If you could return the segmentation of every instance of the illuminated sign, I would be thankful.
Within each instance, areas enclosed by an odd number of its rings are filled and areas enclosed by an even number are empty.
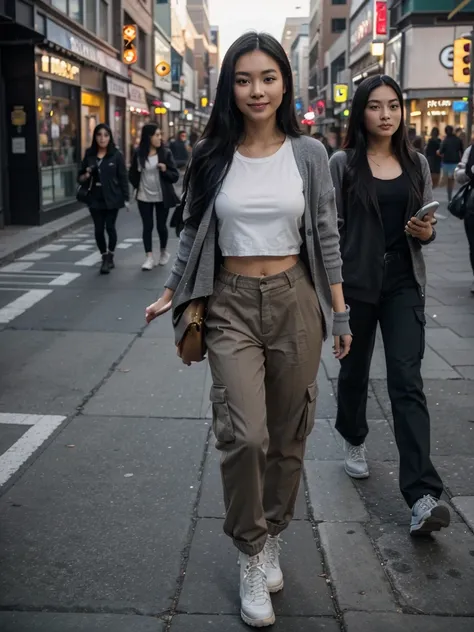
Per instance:
[[[427,107],[430,109],[449,108],[453,105],[451,100],[428,100],[427,103]]]
[[[375,0],[374,30],[374,39],[378,39],[381,37],[387,36],[388,30],[388,17],[387,4],[386,0]]]
[[[334,86],[334,90],[333,99],[335,103],[345,103],[348,99],[348,85],[346,84],[335,84]]]
[[[44,73],[54,75],[75,83],[80,83],[80,67],[67,61],[67,60],[45,54],[41,56],[41,71]]]

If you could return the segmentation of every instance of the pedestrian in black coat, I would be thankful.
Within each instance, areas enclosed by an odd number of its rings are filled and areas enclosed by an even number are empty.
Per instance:
[[[78,181],[81,186],[78,198],[85,202],[88,206],[94,223],[96,243],[102,256],[101,274],[108,274],[114,267],[114,253],[117,242],[116,223],[119,209],[128,205],[129,195],[126,166],[122,155],[115,145],[110,127],[105,124],[99,124],[94,131],[92,145],[86,152],[78,174]],[[106,241],[105,232],[108,236],[108,245]]]

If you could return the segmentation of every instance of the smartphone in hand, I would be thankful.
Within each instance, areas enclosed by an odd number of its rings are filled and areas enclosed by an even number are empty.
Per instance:
[[[415,214],[415,218],[424,221],[428,221],[427,216],[428,214],[430,220],[433,219],[435,213],[439,206],[439,202],[434,201],[425,205]]]

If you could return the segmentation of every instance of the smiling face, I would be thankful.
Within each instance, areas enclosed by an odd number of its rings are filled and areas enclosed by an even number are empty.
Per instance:
[[[245,118],[249,121],[262,123],[276,117],[276,113],[282,102],[285,89],[283,78],[277,62],[271,57],[259,50],[240,56],[236,64],[235,71],[234,94],[236,105]]]
[[[382,85],[372,91],[370,95],[365,109],[364,118],[365,125],[368,135],[375,137],[391,137],[397,130],[400,126],[402,119],[402,108],[396,93],[392,88],[386,85]]]
[[[96,134],[95,138],[97,145],[100,149],[105,149],[107,148],[110,141],[110,136],[106,129],[102,128]]]

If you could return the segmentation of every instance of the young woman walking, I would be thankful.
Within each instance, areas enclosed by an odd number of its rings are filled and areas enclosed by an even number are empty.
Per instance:
[[[226,511],[224,529],[239,550],[241,614],[247,624],[257,627],[271,625],[275,618],[269,594],[284,587],[279,560],[279,536],[292,518],[299,485],[306,440],[314,425],[317,390],[316,379],[323,337],[334,334],[336,358],[346,357],[351,345],[349,318],[343,296],[336,208],[326,149],[316,140],[301,136],[296,121],[291,67],[282,46],[268,34],[247,33],[229,48],[223,63],[212,113],[201,141],[196,145],[185,181],[187,196],[178,255],[162,296],[145,311],[148,322],[170,307],[171,299],[175,318],[195,297],[208,297],[206,335],[213,385],[210,393],[216,446],[222,453],[221,465]]]
[[[426,146],[425,152],[428,162],[432,180],[432,184],[435,189],[439,186],[441,168],[441,158],[439,153],[441,145],[441,141],[439,137],[439,130],[437,127],[433,127],[430,138]]]
[[[108,274],[114,267],[114,253],[117,241],[116,223],[119,209],[129,204],[129,190],[126,167],[122,154],[115,146],[111,130],[107,124],[99,124],[94,131],[91,147],[86,152],[78,176],[78,182],[83,185],[88,182],[90,192],[88,196],[88,205],[94,223],[96,243],[102,256],[101,274]],[[108,236],[108,246],[106,241],[105,232]]]
[[[336,427],[345,441],[345,470],[353,478],[367,478],[369,471],[365,456],[365,442],[368,432],[366,410],[370,367],[378,322],[381,328],[386,357],[388,388],[394,418],[395,434],[400,456],[400,489],[412,512],[411,531],[413,535],[427,533],[450,525],[449,510],[438,503],[444,486],[430,459],[430,420],[423,388],[421,365],[424,349],[426,275],[422,247],[435,239],[436,232],[428,216],[421,221],[413,216],[425,204],[432,201],[431,176],[426,158],[413,150],[408,143],[403,115],[402,93],[397,83],[387,76],[375,76],[362,81],[354,96],[344,151],[338,152],[331,158],[330,165],[335,186],[340,225],[345,297],[350,307],[350,323],[354,339],[350,356],[342,360],[338,386],[338,409]]]
[[[136,195],[143,226],[143,241],[146,257],[141,270],[151,271],[157,263],[163,266],[168,263],[170,256],[167,250],[168,236],[167,220],[170,208],[174,207],[179,201],[172,184],[179,180],[179,174],[171,151],[163,145],[161,129],[155,124],[148,124],[143,127],[139,146],[133,157],[129,173],[129,178],[132,185],[136,190]],[[156,263],[153,255],[152,240],[154,213],[156,217],[156,224],[160,242],[160,257]]]

